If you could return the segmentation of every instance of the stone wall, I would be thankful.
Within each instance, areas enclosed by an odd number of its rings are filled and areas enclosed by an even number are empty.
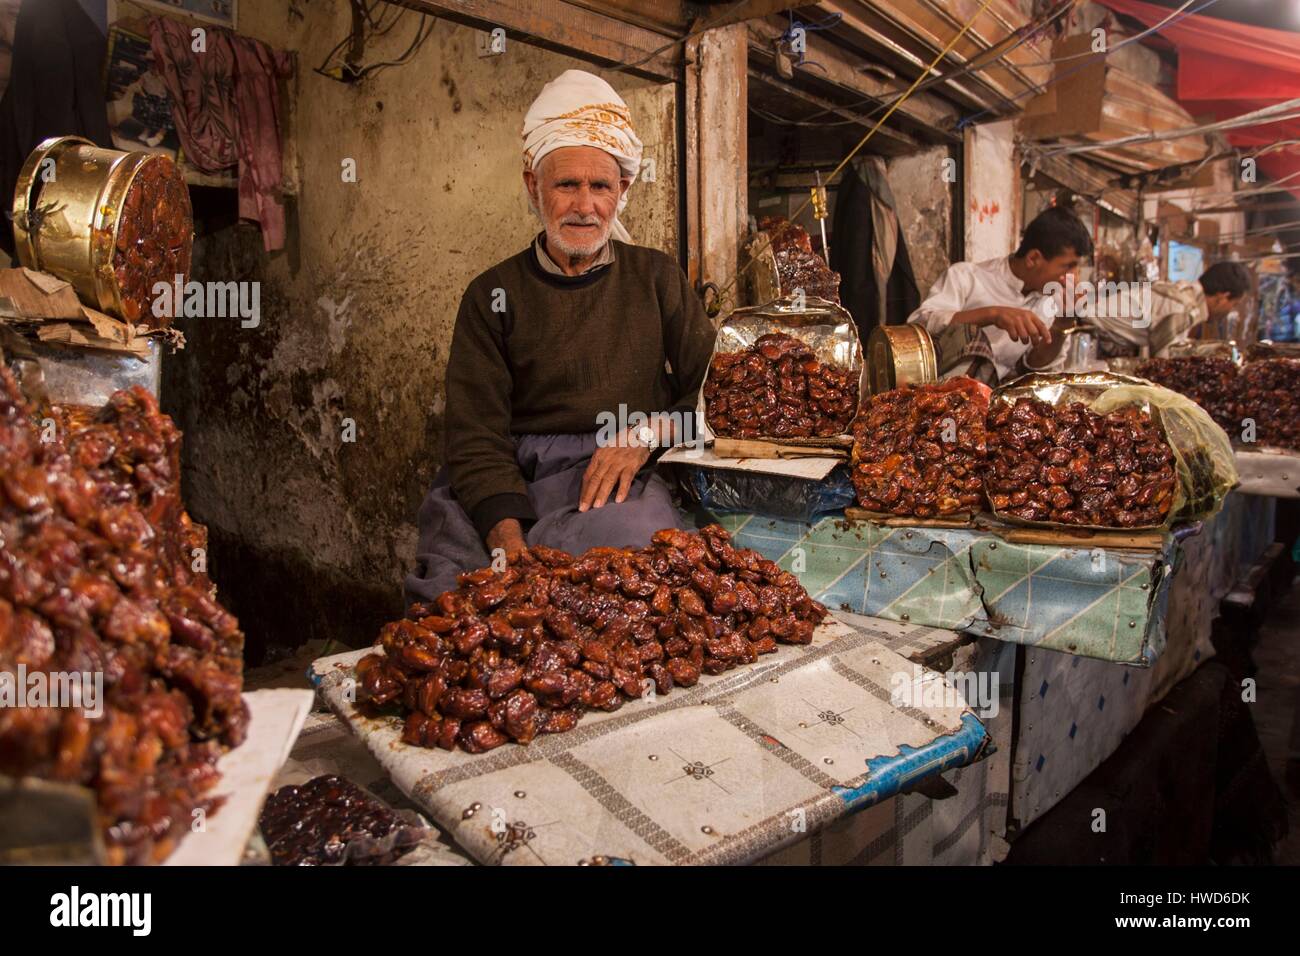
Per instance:
[[[186,504],[211,531],[211,572],[248,633],[251,662],[269,647],[292,647],[312,637],[367,643],[381,621],[401,612],[401,578],[413,560],[416,509],[442,461],[445,364],[460,295],[473,276],[524,247],[538,228],[522,188],[519,132],[524,112],[542,85],[567,68],[598,69],[574,59],[512,41],[501,56],[479,57],[473,29],[440,21],[413,59],[350,86],[312,72],[349,29],[349,6],[342,0],[240,4],[239,30],[298,55],[293,132],[298,160],[298,196],[290,204],[288,248],[267,256],[255,227],[233,224],[201,236],[195,247],[195,279],[259,281],[261,325],[245,330],[233,319],[191,319],[180,322],[189,344],[165,361],[163,403],[185,432],[183,460]],[[657,166],[657,182],[637,184],[623,219],[636,241],[677,254],[674,88],[605,71],[604,75],[628,100],[637,128]],[[420,16],[411,12],[364,53],[367,62],[395,59],[407,49]],[[234,193],[199,197],[199,208],[234,205]],[[343,181],[343,162],[355,161],[356,182]]]

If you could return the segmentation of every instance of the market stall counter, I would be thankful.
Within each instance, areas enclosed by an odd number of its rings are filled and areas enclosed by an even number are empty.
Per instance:
[[[1164,647],[1164,618],[1176,545],[1173,536],[1164,536],[1158,550],[1014,543],[992,530],[931,527],[921,523],[897,527],[829,515],[810,524],[748,515],[719,517],[740,546],[754,549],[796,573],[811,595],[829,607],[892,620],[971,632],[1013,643],[1030,645],[1111,661],[1148,667]]]
[[[367,651],[337,655],[316,661],[310,673],[331,709],[351,728],[399,788],[477,862],[517,864],[599,862],[679,864],[756,862],[859,810],[877,804],[938,774],[979,761],[993,750],[987,730],[957,690],[886,646],[898,638],[898,625],[850,624],[828,617],[809,645],[786,645],[757,664],[701,679],[697,685],[628,702],[619,712],[590,714],[573,730],[478,755],[401,744],[401,718],[365,715],[355,705],[355,664]]]

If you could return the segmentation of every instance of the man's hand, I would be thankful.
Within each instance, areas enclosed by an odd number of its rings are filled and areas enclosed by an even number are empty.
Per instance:
[[[1068,330],[1077,326],[1072,325],[1068,328],[1053,328],[1057,334],[1048,341],[1036,343],[1021,357],[1025,365],[1029,370],[1043,369],[1055,363],[1064,349],[1069,339]]]
[[[527,547],[520,522],[516,519],[506,518],[494,525],[486,537],[485,542],[490,554],[500,547],[508,557]]]
[[[984,327],[992,326],[1003,330],[1014,340],[1023,344],[1036,345],[1052,342],[1051,332],[1036,314],[1029,310],[1013,307],[993,306],[959,312],[954,317],[954,321]]]
[[[634,445],[625,433],[617,445],[598,448],[593,455],[582,481],[578,512],[587,512],[591,507],[602,508],[614,491],[614,502],[621,503],[626,500],[635,476],[650,457],[651,449]]]

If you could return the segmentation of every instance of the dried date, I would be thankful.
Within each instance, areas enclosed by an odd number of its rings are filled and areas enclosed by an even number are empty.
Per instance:
[[[854,370],[822,363],[802,341],[785,333],[770,333],[759,337],[753,346],[739,352],[714,354],[704,389],[706,419],[711,430],[718,436],[740,438],[828,437],[843,434],[854,417],[858,396],[858,375]]]
[[[1187,356],[1176,358],[1160,358],[1147,361],[1138,368],[1137,374],[1155,383],[1189,397],[1204,409],[1218,425],[1231,435],[1240,431],[1244,414],[1241,376],[1238,366],[1231,359],[1209,356]]]
[[[777,650],[777,643],[811,643],[815,626],[826,614],[789,573],[752,551],[735,548],[725,530],[712,525],[697,534],[671,529],[656,533],[649,547],[641,549],[593,548],[574,559],[546,549],[528,549],[512,557],[505,571],[484,570],[461,576],[458,590],[441,595],[432,605],[447,613],[431,615],[429,605],[412,606],[407,619],[385,625],[378,641],[385,653],[365,656],[357,665],[362,707],[395,705],[406,713],[401,740],[415,746],[484,752],[512,740],[526,745],[539,734],[569,731],[587,709],[611,711],[644,694],[649,681],[660,694],[697,683],[702,673],[717,674]]]
[[[1300,359],[1288,358],[1274,358],[1248,363],[1242,374],[1242,406],[1243,418],[1253,418],[1256,428],[1255,442],[1259,444],[1300,451]],[[1236,438],[1241,437],[1239,432],[1229,434]]]
[[[906,386],[867,398],[854,424],[851,477],[859,504],[873,512],[926,518],[978,511],[983,501],[982,470],[987,452],[985,417],[988,404],[988,390],[969,379],[956,379],[939,385]]]
[[[206,532],[187,515],[180,494],[179,431],[144,389],[119,390],[102,409],[54,407],[54,440],[47,442],[33,418],[45,417],[26,404],[7,370],[0,366],[0,672],[14,672],[19,663],[44,672],[95,672],[104,674],[101,718],[88,720],[79,707],[0,707],[0,773],[80,783],[93,793],[110,863],[161,862],[190,830],[195,810],[215,808],[207,794],[218,779],[216,764],[223,751],[243,741],[249,714],[241,694],[243,635],[235,618],[217,603],[211,580],[193,567],[196,550],[206,546]],[[379,697],[404,694],[404,671],[369,668],[362,677]]]
[[[259,827],[274,864],[284,866],[347,865],[381,865],[391,863],[408,852],[411,846],[395,845],[381,854],[362,858],[349,851],[349,846],[359,840],[380,840],[405,825],[392,810],[346,779],[329,775],[317,777],[303,784],[283,786],[267,798],[259,818]]]
[[[1115,528],[1153,527],[1162,523],[1172,507],[1176,486],[1172,451],[1149,414],[1132,404],[1099,416],[1078,401],[1061,407],[1027,396],[992,405],[987,418],[988,463],[984,474],[988,498],[994,510],[1023,520]]]
[[[155,283],[162,282],[170,288],[179,280],[183,284],[189,272],[194,229],[188,191],[183,176],[168,156],[154,156],[140,168],[127,190],[118,220],[113,259],[113,271],[120,295],[123,318],[157,329],[169,325],[174,315],[155,316],[152,307]]]
[[[829,268],[824,258],[813,250],[810,236],[807,230],[783,217],[764,217],[757,224],[760,229],[768,234],[776,263],[780,294],[784,296],[794,295],[801,290],[805,295],[818,297],[839,304],[840,275]]]

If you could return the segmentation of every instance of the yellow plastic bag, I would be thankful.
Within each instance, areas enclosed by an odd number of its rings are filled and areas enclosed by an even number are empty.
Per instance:
[[[1090,405],[1095,413],[1104,414],[1129,404],[1149,405],[1154,415],[1158,415],[1174,457],[1179,489],[1165,524],[1209,518],[1219,510],[1226,495],[1240,483],[1234,455],[1228,436],[1197,403],[1176,392],[1157,385],[1117,384],[1105,390]]]

